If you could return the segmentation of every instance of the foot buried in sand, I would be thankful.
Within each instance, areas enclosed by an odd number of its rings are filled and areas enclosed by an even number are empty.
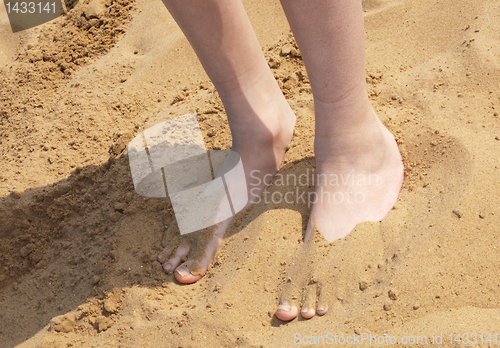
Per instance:
[[[232,150],[240,154],[248,190],[248,202],[247,207],[257,199],[261,192],[270,182],[280,166],[287,147],[291,140],[296,118],[283,96],[279,93],[276,99],[266,107],[262,107],[253,124],[246,119],[228,116],[233,138]],[[166,273],[175,272],[175,278],[182,283],[192,283],[201,279],[208,268],[217,250],[232,219],[229,218],[211,227],[198,232],[181,236],[177,239],[163,242],[163,251],[159,254],[158,259]],[[250,113],[256,113],[253,109]]]
[[[358,223],[381,220],[391,209],[397,200],[404,176],[404,169],[398,148],[393,136],[378,119],[371,108],[373,126],[366,132],[361,132],[340,138],[317,138],[316,147],[322,149],[316,151],[316,161],[317,173],[315,179],[315,194],[303,245],[297,250],[296,259],[293,263],[296,269],[291,269],[289,273],[291,276],[284,288],[276,314],[279,319],[286,321],[294,319],[298,314],[297,306],[301,306],[300,314],[308,320],[316,314],[323,315],[328,311],[329,302],[340,297],[333,295],[331,286],[324,288],[324,279],[318,279],[314,265],[321,261],[322,250],[328,250],[332,244],[340,241],[351,232]],[[295,299],[302,298],[301,304]]]

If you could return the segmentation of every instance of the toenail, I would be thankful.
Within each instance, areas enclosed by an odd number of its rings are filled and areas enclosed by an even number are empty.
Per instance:
[[[277,309],[280,310],[282,310],[288,312],[291,310],[291,306],[287,303],[285,303],[280,305],[279,305]]]
[[[310,310],[307,308],[303,308],[301,312],[304,313],[308,312]]]
[[[183,278],[190,274],[189,270],[187,268],[183,267],[179,268],[177,268],[176,271],[179,275]]]
[[[328,310],[328,306],[324,307],[319,307],[317,312],[318,314],[318,315],[322,316],[326,314]]]
[[[172,269],[172,265],[168,263],[164,265],[164,269],[166,272],[170,272]]]

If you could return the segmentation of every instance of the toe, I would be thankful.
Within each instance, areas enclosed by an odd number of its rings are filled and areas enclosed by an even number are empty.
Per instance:
[[[166,273],[168,274],[172,273],[172,270],[176,268],[175,267],[171,262],[167,262],[163,264],[163,268]]]
[[[315,312],[314,308],[309,308],[303,307],[301,311],[301,314],[303,318],[308,319],[312,318],[315,314]]]
[[[335,292],[332,289],[332,284],[328,283],[322,283],[318,286],[317,299],[317,311],[316,311],[319,316],[323,316],[324,315],[328,312],[329,308],[329,304],[333,304],[330,301],[332,297],[336,297],[334,295]]]
[[[199,274],[194,274],[196,275],[191,274],[191,273],[188,268],[183,265],[182,265],[175,270],[175,277],[178,282],[185,284],[189,284],[193,283],[197,281],[203,277],[203,275]]]
[[[163,268],[165,272],[170,273],[174,271],[182,262],[182,259],[185,258],[189,251],[189,248],[183,247],[179,247],[173,257],[168,260],[167,262],[163,263]]]
[[[312,277],[308,285],[304,288],[303,292],[302,303],[302,307],[301,314],[303,318],[308,319],[312,318],[316,314],[315,307],[316,309],[317,293],[318,285],[315,277]]]
[[[296,306],[292,305],[290,305],[287,301],[282,298],[281,302],[277,309],[276,314],[275,312],[276,317],[283,321],[290,321],[297,317],[298,313],[298,310]]]
[[[328,311],[328,306],[323,306],[325,307],[318,307],[317,312],[318,315],[321,316],[325,315]]]
[[[170,248],[165,247],[159,254],[157,258],[157,260],[160,264],[164,264],[169,258],[172,252],[172,249]]]

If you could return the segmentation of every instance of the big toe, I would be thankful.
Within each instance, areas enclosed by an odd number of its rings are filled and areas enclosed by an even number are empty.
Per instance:
[[[291,305],[287,303],[283,303],[278,306],[278,307],[275,314],[277,318],[278,318],[283,321],[290,321],[297,317],[298,313],[298,310],[296,306]]]
[[[203,274],[192,274],[188,268],[183,265],[180,265],[175,271],[175,277],[178,282],[185,284],[189,284],[194,283],[199,280],[203,277]]]

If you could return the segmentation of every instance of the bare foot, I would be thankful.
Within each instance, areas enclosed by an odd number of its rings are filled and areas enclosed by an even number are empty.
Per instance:
[[[325,139],[316,139],[316,147],[322,147],[321,154],[316,156],[315,203],[312,208],[305,239],[307,241],[315,224],[328,242],[344,237],[353,230],[358,223],[366,221],[377,221],[382,219],[396,203],[404,177],[404,169],[399,151],[393,135],[387,129],[379,120],[370,107],[373,119],[373,125],[365,132],[350,134],[342,139],[329,138]]]
[[[241,156],[246,178],[249,200],[247,207],[259,196],[261,191],[268,185],[279,168],[285,153],[287,146],[291,140],[296,118],[275,82],[273,77],[272,83],[268,83],[268,87],[257,86],[256,90],[248,92],[245,96],[231,97],[231,102],[224,102],[233,138],[232,150],[237,152]],[[203,234],[201,238],[199,232],[181,236],[179,240],[167,241],[164,245],[164,250],[159,254],[158,259],[167,273],[175,272],[176,279],[182,283],[192,283],[197,281],[203,276],[212,260],[232,219],[228,219],[216,225]]]
[[[371,107],[368,111],[366,126],[358,131],[342,134],[342,136],[316,137],[315,144],[316,152],[315,201],[312,208],[304,240],[304,245],[298,250],[296,264],[307,264],[308,259],[317,257],[318,249],[348,235],[358,223],[366,221],[377,221],[383,219],[397,201],[404,175],[404,169],[399,151],[393,136],[379,120]],[[280,319],[286,321],[294,319],[298,314],[297,293],[303,288],[301,315],[308,320],[316,314],[325,315],[329,308],[319,298],[316,302],[317,294],[321,293],[321,279],[315,279],[306,284],[288,284],[285,288],[275,315]],[[318,236],[311,238],[316,227],[327,241],[322,242]],[[299,272],[312,272],[313,270],[303,270]],[[299,276],[300,280],[305,276]]]

